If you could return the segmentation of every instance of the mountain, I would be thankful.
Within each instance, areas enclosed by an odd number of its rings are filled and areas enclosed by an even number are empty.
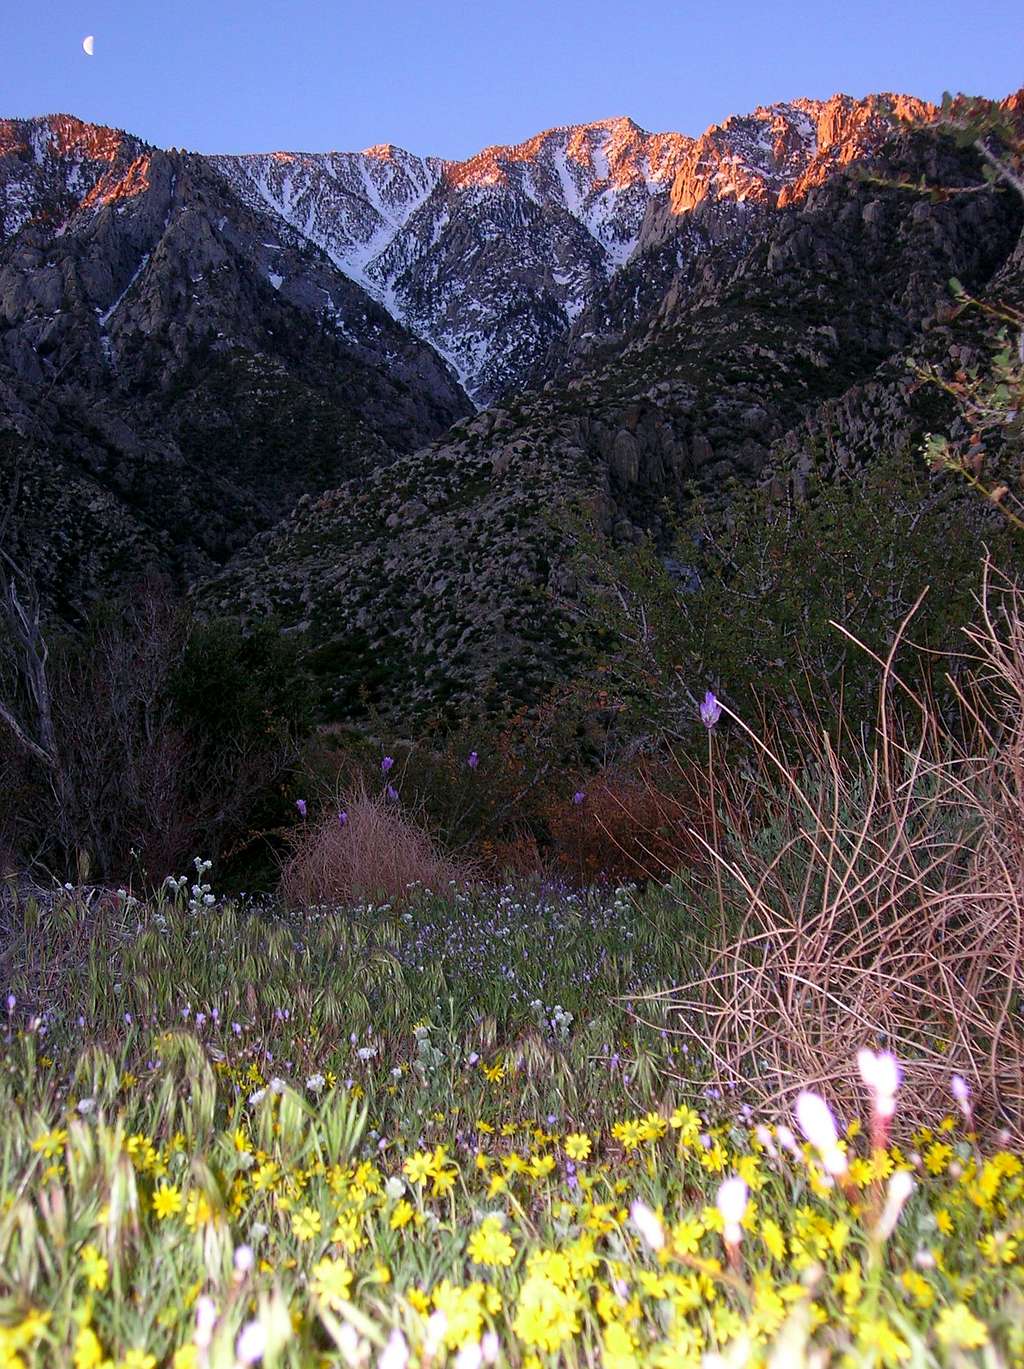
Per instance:
[[[490,147],[464,162],[418,156],[386,144],[358,153],[299,154],[284,152],[211,159],[245,202],[279,214],[453,365],[468,393],[483,406],[523,387],[566,334],[584,344],[609,327],[608,291],[633,262],[657,250],[677,266],[710,244],[749,230],[762,211],[795,203],[836,169],[878,146],[891,130],[891,117],[927,118],[932,107],[907,97],[884,95],[857,101],[838,94],[828,101],[799,100],[767,106],[709,129],[698,139],[675,133],[647,133],[628,117],[551,129],[515,146]],[[651,275],[647,259],[639,274]]]
[[[0,482],[20,500],[12,524],[17,553],[36,571],[46,595],[67,616],[136,566],[155,563],[186,580],[209,571],[286,513],[301,495],[341,483],[437,436],[472,407],[447,364],[278,216],[243,203],[206,158],[155,149],[122,132],[55,117],[0,123],[0,433]]]
[[[915,440],[950,417],[932,391],[917,391],[907,367],[909,358],[950,359],[958,342],[949,327],[949,278],[957,276],[971,292],[1006,288],[1024,276],[1019,198],[985,184],[977,155],[924,130],[897,136],[873,157],[840,169],[817,184],[762,213],[747,234],[722,234],[653,288],[646,313],[613,353],[460,423],[433,445],[302,506],[199,591],[208,609],[251,617],[273,610],[303,639],[330,711],[339,716],[358,709],[362,690],[382,709],[406,717],[503,702],[528,703],[573,669],[574,649],[569,617],[558,607],[579,596],[566,548],[565,514],[584,511],[608,540],[627,547],[650,533],[667,546],[674,516],[686,509],[692,485],[715,492],[732,479],[800,484],[817,464],[849,465]],[[909,188],[922,181],[961,190],[933,200]]]
[[[366,692],[386,713],[458,712],[483,700],[529,701],[573,665],[570,619],[556,606],[577,594],[565,547],[564,514],[582,509],[610,541],[627,547],[651,532],[664,545],[694,486],[717,491],[730,479],[797,486],[817,464],[854,465],[888,442],[912,442],[936,417],[908,380],[908,359],[948,355],[948,278],[980,292],[1019,273],[1020,203],[983,182],[977,157],[927,129],[899,132],[893,116],[928,120],[932,108],[904,97],[837,98],[767,106],[694,138],[645,132],[626,119],[562,128],[458,163],[419,157],[388,146],[357,153],[209,157],[152,148],[127,134],[61,117],[0,123],[0,485],[17,493],[6,535],[61,618],[154,564],[193,584],[201,607],[250,620],[273,612],[301,641],[334,716],[356,713]],[[961,189],[933,201],[905,187],[922,181]]]

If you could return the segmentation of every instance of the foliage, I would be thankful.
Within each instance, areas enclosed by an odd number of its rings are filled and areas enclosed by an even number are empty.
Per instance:
[[[151,579],[116,601],[95,605],[79,634],[57,634],[44,646],[52,742],[49,764],[27,753],[6,730],[0,738],[0,766],[8,778],[6,811],[0,813],[0,826],[26,859],[35,859],[77,878],[160,879],[200,843],[219,857],[248,844],[255,833],[278,830],[289,807],[283,788],[299,755],[299,742],[311,723],[309,697],[297,670],[294,648],[268,623],[246,637],[234,623],[192,621],[159,579]],[[20,675],[10,659],[5,684],[10,698],[17,695]]]
[[[957,472],[977,492],[998,509],[1017,532],[1023,532],[1024,446],[1024,311],[1010,300],[973,297],[955,277],[949,284],[956,303],[950,313],[951,320],[974,314],[986,330],[984,361],[964,361],[953,367],[913,367],[920,381],[937,387],[955,402],[960,431],[957,436],[929,433],[924,450],[933,469]],[[1024,201],[1024,121],[993,101],[945,97],[938,127],[961,147],[973,146],[983,158],[983,172],[990,188],[1008,188]]]
[[[569,802],[587,770],[600,764],[603,738],[594,718],[602,703],[591,683],[581,678],[558,687],[534,705],[488,716],[482,712],[450,727],[441,719],[430,720],[415,740],[391,732],[381,718],[371,717],[365,730],[330,728],[322,730],[306,753],[306,781],[319,806],[336,813],[344,792],[361,789],[371,794],[385,794],[389,786],[398,794],[403,810],[415,815],[447,851],[469,856],[498,875],[518,842],[526,851],[534,841],[546,849],[553,842],[549,815]],[[382,772],[383,757],[390,756],[394,766]]]
[[[705,844],[710,831],[706,776],[668,761],[657,763],[641,757],[631,765],[607,766],[585,779],[586,790],[577,791],[572,802],[561,795],[543,814],[550,840],[549,867],[577,887],[607,883],[662,883],[684,866],[693,878],[694,870],[707,868],[709,861]]]
[[[11,988],[0,1074],[5,1127],[0,1159],[0,1344],[10,1365],[225,1366],[254,1362],[289,1365],[564,1364],[698,1366],[709,1351],[741,1365],[784,1363],[957,1364],[978,1348],[1014,1361],[1021,1353],[1024,1165],[1009,1146],[982,1146],[952,1117],[916,1128],[912,1089],[899,1101],[899,1140],[862,1136],[858,1108],[846,1118],[844,1187],[831,1185],[817,1153],[705,1085],[702,1053],[684,1048],[655,1002],[646,1029],[608,999],[680,968],[681,910],[673,901],[587,900],[528,890],[422,898],[399,918],[387,907],[287,914],[222,901],[191,909],[187,880],[157,900],[96,902],[81,890],[16,905],[3,978]],[[724,1179],[740,1180],[737,1232],[726,1226]],[[896,1203],[894,1173],[913,1174],[909,1201]]]
[[[654,737],[666,733],[692,741],[697,721],[696,697],[710,684],[748,718],[781,708],[806,713],[834,731],[841,716],[853,730],[875,718],[877,657],[884,657],[901,622],[925,594],[914,622],[913,639],[932,652],[955,652],[973,609],[972,586],[987,541],[998,558],[1011,565],[1016,554],[1005,529],[984,525],[950,482],[927,476],[910,455],[876,462],[857,475],[809,482],[804,499],[780,498],[767,489],[733,490],[727,507],[703,500],[667,562],[652,544],[607,558],[587,557],[592,589],[587,621],[612,641],[603,653],[604,678],[617,697],[621,727]],[[923,684],[933,672],[929,656],[918,653],[908,665],[911,684]]]

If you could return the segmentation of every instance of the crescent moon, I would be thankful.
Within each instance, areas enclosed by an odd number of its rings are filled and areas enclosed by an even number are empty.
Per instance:
[[[89,35],[84,39],[82,44],[85,54],[91,57],[94,55],[94,49],[95,39],[93,35]]]

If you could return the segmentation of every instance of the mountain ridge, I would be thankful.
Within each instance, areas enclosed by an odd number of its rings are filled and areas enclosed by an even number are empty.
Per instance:
[[[835,170],[875,148],[891,131],[890,118],[932,118],[935,107],[913,97],[885,93],[858,100],[838,93],[827,100],[782,101],[712,125],[698,137],[669,131],[651,134],[628,116],[552,127],[516,144],[494,144],[461,161],[419,156],[387,143],[356,153],[268,153],[213,157],[213,162],[247,198],[260,198],[328,254],[396,317],[450,361],[471,398],[483,406],[528,383],[537,366],[637,252],[671,239],[698,205],[732,203],[732,214],[720,213],[719,233],[743,225],[748,204],[775,208],[794,203]],[[503,251],[489,254],[486,245],[499,237]]]

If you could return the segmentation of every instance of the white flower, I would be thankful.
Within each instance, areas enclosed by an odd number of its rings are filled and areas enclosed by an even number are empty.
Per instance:
[[[490,1330],[484,1334],[481,1344],[483,1359],[486,1364],[492,1365],[497,1362],[500,1347],[497,1332]]]
[[[213,1328],[217,1318],[217,1309],[212,1299],[207,1295],[201,1295],[196,1303],[196,1326],[194,1336],[194,1342],[199,1350],[208,1349],[211,1343]]]
[[[240,1274],[247,1274],[252,1270],[254,1263],[254,1253],[251,1247],[247,1245],[241,1245],[235,1249],[233,1260],[235,1270]]]
[[[393,1175],[387,1179],[384,1188],[386,1196],[392,1201],[396,1201],[402,1197],[405,1191],[405,1183],[400,1177]]]
[[[262,1323],[256,1320],[252,1320],[243,1327],[237,1339],[236,1346],[236,1356],[239,1363],[246,1366],[253,1365],[262,1358],[266,1350],[267,1342],[267,1333]]]
[[[847,1168],[846,1156],[838,1146],[838,1133],[835,1120],[825,1100],[815,1093],[804,1091],[799,1094],[796,1103],[797,1121],[806,1139],[819,1151],[824,1167],[829,1174],[836,1176],[844,1174]]]
[[[781,1124],[776,1127],[776,1135],[779,1142],[785,1149],[798,1158],[801,1158],[799,1149],[793,1132],[786,1124]]]
[[[888,1052],[876,1053],[867,1048],[862,1048],[857,1055],[858,1068],[865,1084],[872,1093],[875,1111],[882,1117],[892,1117],[895,1111],[895,1098],[901,1082],[902,1070],[894,1055]]]
[[[431,1357],[441,1348],[448,1325],[447,1315],[441,1310],[435,1310],[427,1320],[424,1350],[427,1355]]]
[[[248,1105],[255,1106],[262,1102],[265,1097],[267,1092],[266,1088],[260,1088],[251,1093],[248,1098]]]
[[[951,1089],[954,1098],[963,1113],[969,1116],[971,1093],[970,1088],[966,1080],[958,1074],[953,1074],[950,1081]]]
[[[313,1093],[318,1093],[325,1087],[326,1081],[325,1076],[321,1073],[315,1073],[308,1078],[306,1082],[306,1088]]]
[[[394,1328],[378,1360],[378,1369],[406,1369],[409,1359],[409,1352],[407,1343],[403,1334],[400,1329]]]
[[[759,1123],[755,1129],[755,1134],[758,1141],[771,1158],[776,1158],[777,1152],[770,1130],[763,1123]]]
[[[349,1366],[359,1366],[367,1360],[369,1355],[369,1348],[365,1342],[361,1340],[356,1329],[351,1323],[346,1321],[340,1327],[337,1334],[337,1343],[343,1359]]]
[[[83,1116],[87,1116],[95,1110],[96,1106],[95,1098],[88,1097],[79,1101],[77,1105],[77,1111]]]
[[[646,1204],[639,1200],[635,1200],[631,1206],[630,1213],[631,1220],[645,1242],[651,1249],[657,1251],[662,1249],[665,1244],[665,1238],[662,1226],[657,1216]]]
[[[481,1345],[476,1342],[466,1342],[460,1349],[455,1360],[455,1369],[480,1369],[483,1362],[483,1354]]]
[[[276,1076],[271,1079],[269,1086],[271,1092],[279,1095],[283,1093],[287,1087],[286,1081],[280,1077]]]
[[[741,1223],[745,1214],[748,1200],[748,1190],[746,1182],[740,1176],[733,1176],[723,1182],[718,1189],[716,1205],[724,1224],[724,1237],[728,1245],[738,1245],[742,1237]]]
[[[898,1170],[890,1177],[885,1205],[874,1232],[877,1239],[886,1240],[894,1229],[899,1219],[903,1206],[915,1187],[914,1182],[909,1172],[905,1170]]]

